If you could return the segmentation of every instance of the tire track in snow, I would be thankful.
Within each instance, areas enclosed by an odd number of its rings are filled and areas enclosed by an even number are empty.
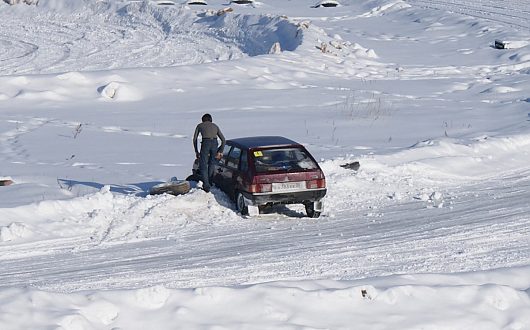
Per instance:
[[[69,71],[80,71],[138,67],[186,65],[213,61],[224,58],[241,57],[243,53],[236,48],[200,31],[193,25],[196,18],[170,8],[152,8],[142,9],[131,5],[118,14],[111,12],[103,13],[97,12],[87,15],[75,14],[73,18],[55,13],[41,12],[32,14],[27,13],[21,17],[0,11],[0,45],[6,45],[0,51],[0,75],[7,75],[25,73],[55,73]],[[179,25],[179,29],[171,28]]]
[[[3,45],[0,49],[0,64],[3,72],[19,73],[18,68],[26,66],[33,62],[37,55],[38,45],[21,40],[13,40],[13,37],[8,35],[4,36],[0,34],[0,45]],[[5,32],[4,26],[0,26],[0,30]]]
[[[465,1],[454,1],[456,0],[445,1],[405,0],[409,3],[425,8],[442,10],[484,19],[491,21],[509,25],[515,27],[526,29],[530,29],[530,1],[523,0],[506,2],[492,1],[475,1],[471,2]],[[509,8],[509,5],[514,6]],[[500,6],[504,4],[507,6]]]
[[[265,217],[258,219],[234,219],[220,223],[212,222],[207,226],[197,225],[168,229],[168,237],[137,241],[129,239],[72,251],[70,245],[51,254],[23,256],[3,261],[3,271],[0,275],[1,286],[9,287],[29,284],[37,288],[64,291],[104,288],[131,288],[162,284],[171,287],[192,287],[214,285],[231,285],[279,280],[332,278],[351,279],[401,273],[454,272],[524,265],[530,255],[530,205],[526,202],[530,197],[530,180],[525,172],[461,187],[451,192],[454,203],[442,208],[429,208],[425,202],[417,200],[399,202],[374,200],[374,204],[383,216],[373,218],[365,215],[372,208],[336,210],[334,217],[324,217],[318,220],[303,218]],[[141,209],[125,210],[124,222]],[[40,249],[46,250],[46,245],[39,241]],[[518,182],[517,188],[512,188],[511,182]]]

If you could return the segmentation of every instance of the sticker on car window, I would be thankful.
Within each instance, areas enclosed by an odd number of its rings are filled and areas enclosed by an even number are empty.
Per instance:
[[[257,157],[262,157],[263,155],[262,151],[254,151],[254,156]]]

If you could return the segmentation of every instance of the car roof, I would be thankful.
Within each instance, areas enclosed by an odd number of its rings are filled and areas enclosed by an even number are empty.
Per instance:
[[[256,136],[252,137],[246,137],[231,139],[227,141],[238,145],[244,148],[271,147],[289,146],[296,145],[300,145],[300,144],[290,139],[280,136]]]

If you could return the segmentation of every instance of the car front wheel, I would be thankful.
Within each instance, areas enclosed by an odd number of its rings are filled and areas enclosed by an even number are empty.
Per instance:
[[[315,208],[315,204],[314,202],[304,203],[305,207],[307,216],[311,218],[316,218],[320,217],[321,213],[320,211],[316,211]]]
[[[243,215],[248,215],[248,206],[247,206],[243,195],[239,192],[237,192],[236,195],[236,209]]]

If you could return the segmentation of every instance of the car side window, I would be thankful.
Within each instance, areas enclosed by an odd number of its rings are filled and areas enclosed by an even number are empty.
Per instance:
[[[234,169],[237,169],[239,165],[241,153],[241,149],[237,147],[233,147],[231,151],[228,156],[227,161],[227,166]]]
[[[225,165],[227,165],[226,164],[230,150],[233,147],[230,145],[226,144],[224,147],[223,152],[223,156],[219,162],[220,164]]]
[[[247,150],[243,150],[241,154],[240,169],[243,172],[247,172],[248,170],[248,163]]]

